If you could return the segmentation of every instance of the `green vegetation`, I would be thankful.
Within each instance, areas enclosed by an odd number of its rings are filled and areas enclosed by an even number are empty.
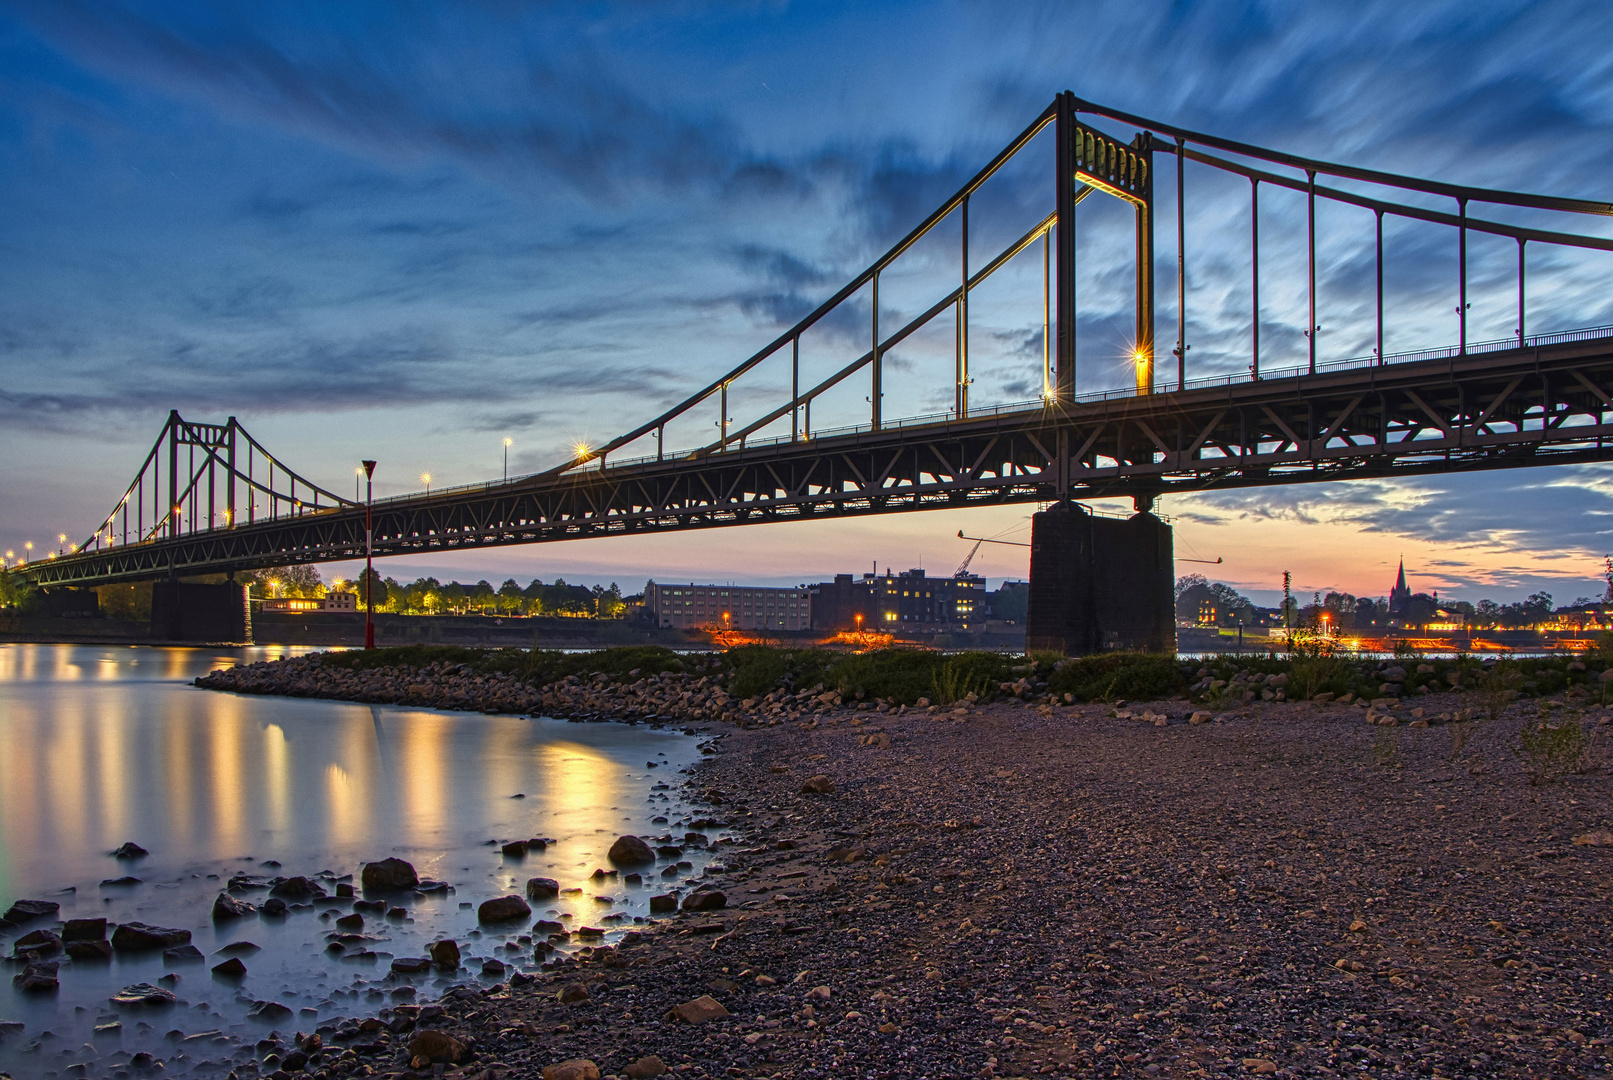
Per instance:
[[[1584,731],[1581,711],[1568,709],[1565,715],[1555,718],[1550,703],[1542,706],[1537,717],[1533,718],[1520,733],[1519,756],[1523,759],[1532,785],[1544,784],[1567,774],[1584,770],[1589,763],[1591,740]]]
[[[1107,653],[1065,660],[1058,663],[1049,680],[1049,690],[1057,695],[1070,694],[1076,701],[1151,700],[1173,696],[1186,687],[1188,666],[1169,655],[1134,653]]]
[[[893,648],[854,653],[822,649],[786,649],[760,645],[734,647],[724,654],[724,665],[729,674],[729,691],[738,697],[750,697],[781,687],[803,690],[820,685],[852,698],[875,699],[912,706],[925,697],[938,704],[948,704],[973,692],[979,699],[987,696],[1009,677],[1015,657],[991,652],[940,653],[926,650]]]
[[[617,681],[628,678],[630,672],[638,671],[637,677],[670,671],[677,672],[701,670],[710,659],[703,655],[683,656],[660,646],[628,646],[583,653],[569,653],[552,650],[490,649],[425,645],[406,645],[369,650],[325,653],[322,662],[330,666],[356,670],[390,667],[423,668],[432,665],[463,665],[476,673],[505,673],[542,685],[574,675],[582,677],[601,672]]]

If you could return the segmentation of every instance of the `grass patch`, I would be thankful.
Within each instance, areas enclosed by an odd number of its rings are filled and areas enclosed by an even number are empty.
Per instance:
[[[1049,691],[1055,694],[1070,694],[1077,701],[1154,700],[1174,696],[1187,686],[1186,665],[1169,655],[1138,653],[1105,653],[1062,661],[1049,680]]]

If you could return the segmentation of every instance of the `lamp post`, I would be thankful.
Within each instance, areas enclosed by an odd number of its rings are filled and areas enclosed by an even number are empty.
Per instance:
[[[508,477],[508,453],[513,441],[511,437],[505,437],[503,441],[504,462],[503,469],[503,478],[507,483]]]
[[[372,519],[373,471],[377,462],[373,460],[364,460],[362,466],[366,481],[366,555],[365,600],[366,613],[365,628],[365,650],[375,649],[375,641],[373,621],[373,526]]]

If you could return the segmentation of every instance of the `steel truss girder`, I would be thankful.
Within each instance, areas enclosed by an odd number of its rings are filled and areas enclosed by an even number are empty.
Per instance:
[[[1613,459],[1613,338],[1070,405],[715,453],[706,456],[588,469],[462,491],[387,500],[374,507],[375,555],[389,556],[604,536],[982,505],[1125,496],[1595,461]],[[32,565],[27,571],[39,584],[93,584],[363,558],[364,510],[343,508],[92,552]]]

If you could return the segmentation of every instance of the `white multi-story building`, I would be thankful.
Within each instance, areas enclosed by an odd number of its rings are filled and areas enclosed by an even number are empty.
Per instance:
[[[644,597],[645,607],[654,614],[657,625],[666,628],[683,628],[800,631],[811,630],[810,594],[805,588],[772,588],[725,585],[661,584],[652,582],[647,585]]]

